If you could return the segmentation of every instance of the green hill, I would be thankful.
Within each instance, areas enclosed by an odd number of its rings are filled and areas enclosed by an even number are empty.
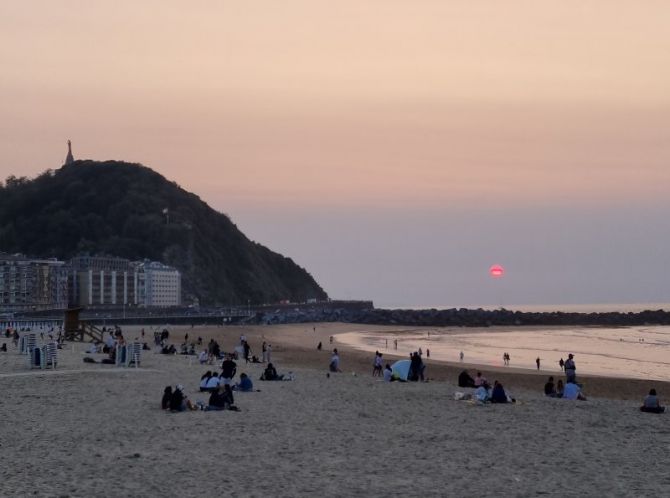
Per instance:
[[[161,261],[182,271],[183,298],[197,297],[202,304],[222,304],[271,303],[284,299],[303,301],[312,298],[325,299],[327,295],[306,270],[295,264],[292,260],[248,239],[225,215],[215,211],[197,196],[184,190],[152,170],[141,165],[114,161],[78,161],[54,171],[49,170],[34,179],[9,177],[0,189],[0,251],[39,257],[54,257],[66,260],[79,253],[106,254],[135,260],[144,258]],[[169,224],[163,212],[166,207],[169,214]]]

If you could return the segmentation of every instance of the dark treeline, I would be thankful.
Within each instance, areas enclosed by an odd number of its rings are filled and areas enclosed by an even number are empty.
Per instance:
[[[290,259],[248,239],[227,216],[212,209],[197,196],[184,190],[147,167],[116,161],[76,161],[57,170],[48,170],[34,179],[9,177],[0,188],[0,251],[36,257],[54,257],[67,260],[78,253],[103,254],[131,259],[152,259],[176,267],[182,272],[183,295],[186,299],[197,298],[204,304],[230,303],[237,304],[275,302],[281,300],[304,301],[310,298],[325,299],[326,294],[310,275]]]

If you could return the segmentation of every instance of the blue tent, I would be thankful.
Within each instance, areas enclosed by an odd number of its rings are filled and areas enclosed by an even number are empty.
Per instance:
[[[397,376],[400,380],[407,381],[408,375],[410,370],[411,360],[399,360],[394,363],[391,367],[394,376]]]

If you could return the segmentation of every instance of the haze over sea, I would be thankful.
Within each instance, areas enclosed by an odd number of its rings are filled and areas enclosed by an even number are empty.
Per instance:
[[[426,350],[430,350],[430,360],[459,362],[460,351],[464,352],[464,363],[503,367],[502,354],[507,351],[512,359],[509,367],[536,370],[536,357],[541,359],[541,371],[549,375],[561,375],[559,359],[566,359],[569,353],[575,354],[578,375],[585,374],[670,381],[670,326],[649,326],[631,327],[499,327],[471,329],[465,328],[398,328],[400,334],[371,333],[363,330],[338,336],[338,340],[365,351],[406,355],[421,348],[425,358]],[[556,305],[510,306],[506,309],[533,312],[629,312],[670,308],[667,303],[630,304],[600,304],[560,306]],[[398,349],[394,349],[394,339],[398,339]]]

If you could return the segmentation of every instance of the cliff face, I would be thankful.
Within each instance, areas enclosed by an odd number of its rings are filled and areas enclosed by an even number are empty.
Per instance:
[[[184,190],[147,167],[116,161],[77,161],[54,171],[47,171],[35,179],[9,177],[0,190],[0,251],[43,257],[67,259],[81,252],[100,253],[131,259],[154,259],[176,267],[183,273],[183,298],[196,297],[204,304],[230,304],[269,303],[281,300],[304,301],[311,298],[324,299],[327,295],[306,270],[295,264],[292,260],[248,239],[225,215],[215,211],[195,195]]]

